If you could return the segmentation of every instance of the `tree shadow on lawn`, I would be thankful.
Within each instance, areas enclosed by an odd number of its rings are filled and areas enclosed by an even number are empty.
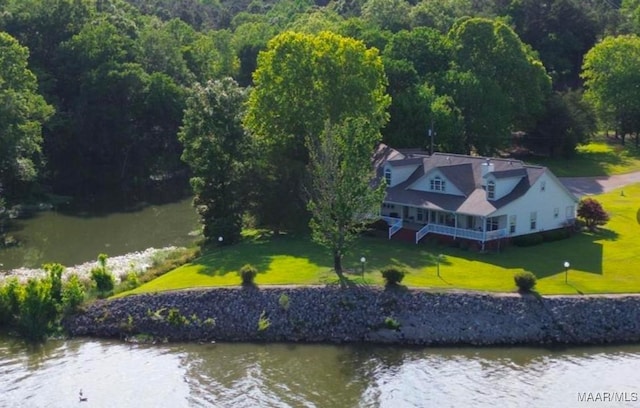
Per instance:
[[[367,274],[373,270],[378,270],[388,266],[395,266],[404,268],[419,269],[430,266],[436,265],[439,252],[423,245],[417,245],[407,242],[388,240],[384,238],[362,237],[356,244],[353,249],[346,258],[345,262],[352,262],[347,265],[361,268],[360,259],[363,255],[366,259],[365,266]]]
[[[476,253],[457,249],[450,254],[471,260],[495,265],[507,269],[514,269],[521,268],[535,274],[538,279],[560,274],[565,272],[564,262],[570,262],[569,271],[574,270],[601,275],[603,274],[603,244],[597,241],[616,241],[619,235],[611,230],[601,229],[594,233],[580,233],[564,240],[543,243],[535,246],[523,247],[510,246],[504,249],[499,253]]]
[[[290,257],[301,262],[323,266],[329,266],[331,262],[329,251],[312,242],[308,236],[283,235],[275,236],[266,235],[260,238],[255,238],[244,241],[235,245],[218,247],[192,262],[193,265],[203,265],[198,273],[210,276],[221,276],[238,271],[244,264],[251,264],[258,270],[258,274],[267,273],[273,262],[279,257]]]

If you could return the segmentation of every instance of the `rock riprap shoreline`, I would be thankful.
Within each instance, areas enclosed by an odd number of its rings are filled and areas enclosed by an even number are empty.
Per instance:
[[[144,250],[129,253],[124,255],[107,258],[107,266],[110,272],[113,274],[116,281],[120,281],[120,276],[131,271],[139,273],[143,272],[153,264],[154,259],[178,248],[172,246],[163,248],[148,248]],[[45,271],[41,268],[19,268],[11,270],[5,271],[0,271],[0,284],[6,279],[10,277],[17,277],[20,281],[25,282],[30,278],[41,278],[46,276]],[[95,260],[73,266],[65,267],[63,279],[73,274],[77,274],[80,279],[89,279],[91,274],[91,270],[99,264]]]
[[[612,343],[640,343],[640,295],[598,296],[561,296],[541,297],[512,294],[501,295],[468,293],[431,293],[419,290],[388,290],[372,288],[305,287],[297,288],[274,288],[219,288],[208,290],[193,290],[140,295],[95,302],[82,313],[62,322],[71,335],[128,339],[140,335],[150,338],[172,341],[222,341],[317,342],[336,343],[363,342],[414,345],[468,345],[565,344],[582,345]]]

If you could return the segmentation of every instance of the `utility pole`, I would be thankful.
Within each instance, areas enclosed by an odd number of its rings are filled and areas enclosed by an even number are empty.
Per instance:
[[[430,127],[428,131],[428,134],[430,138],[430,155],[433,155],[434,151],[434,139],[435,133],[433,119],[432,117]]]

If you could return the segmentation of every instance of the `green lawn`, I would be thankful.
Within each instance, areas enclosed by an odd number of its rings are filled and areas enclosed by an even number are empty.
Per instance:
[[[640,209],[640,185],[624,187],[624,196],[619,190],[596,197],[611,215],[611,220],[598,234],[582,233],[569,239],[526,248],[510,247],[498,253],[480,253],[430,244],[414,244],[364,236],[349,256],[345,257],[345,267],[351,270],[350,278],[356,283],[382,285],[379,269],[391,264],[406,268],[408,274],[403,283],[410,287],[429,288],[435,290],[464,289],[488,291],[514,291],[513,275],[516,271],[527,270],[533,272],[538,278],[537,290],[543,294],[610,293],[640,292],[640,259],[637,255],[639,234],[638,213]],[[331,258],[325,250],[311,242],[307,236],[281,236],[276,238],[256,235],[237,245],[217,250],[172,271],[126,294],[199,287],[239,285],[240,279],[236,271],[244,264],[251,263],[261,271],[256,278],[257,285],[302,285],[336,283],[336,278],[331,269]],[[359,259],[362,255],[366,258],[364,281],[360,274],[361,266]],[[564,261],[569,261],[571,265],[568,275],[568,284],[565,284]],[[436,257],[439,253],[444,256],[440,266],[440,277],[437,276]]]
[[[602,137],[586,145],[578,146],[576,156],[567,161],[565,158],[535,160],[535,164],[543,165],[551,169],[556,176],[561,177],[596,176],[600,176],[618,174],[622,174],[640,170],[640,150],[635,148],[633,140],[628,140],[625,146],[609,143]]]

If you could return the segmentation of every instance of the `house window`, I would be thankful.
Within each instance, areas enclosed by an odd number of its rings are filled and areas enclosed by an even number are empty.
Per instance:
[[[575,216],[574,211],[574,206],[567,206],[566,209],[566,219],[574,219]]]
[[[546,187],[546,181],[541,181],[540,191],[543,192],[545,191]]]
[[[515,233],[516,229],[516,215],[511,215],[509,221],[509,231],[511,234]]]
[[[391,184],[391,170],[390,168],[386,168],[384,172],[384,175],[387,186],[390,186]]]
[[[489,181],[487,185],[487,196],[489,200],[493,200],[495,197],[495,182],[493,181]]]
[[[416,213],[417,221],[423,221],[425,217],[424,210],[425,209],[419,208],[418,208]]]
[[[395,207],[395,205],[393,204],[383,203],[382,207],[386,209],[394,209]]]
[[[530,217],[530,228],[531,230],[535,230],[537,227],[537,212],[531,212]]]
[[[559,216],[559,208],[557,207],[555,208],[554,209],[554,218],[558,218]]]
[[[433,191],[445,191],[445,181],[439,176],[437,176],[430,180],[430,189]]]
[[[498,229],[499,227],[499,221],[498,217],[491,217],[486,219],[486,230],[489,231],[494,231]]]

